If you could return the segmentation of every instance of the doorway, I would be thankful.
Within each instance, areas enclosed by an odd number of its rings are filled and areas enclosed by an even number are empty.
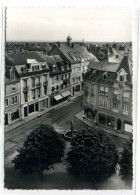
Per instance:
[[[27,107],[24,107],[24,117],[27,117],[28,115]]]
[[[5,126],[8,125],[8,114],[5,114]]]
[[[117,130],[121,130],[121,120],[119,118],[117,121]]]
[[[39,111],[38,104],[38,102],[36,102],[35,105],[35,110],[38,111]]]

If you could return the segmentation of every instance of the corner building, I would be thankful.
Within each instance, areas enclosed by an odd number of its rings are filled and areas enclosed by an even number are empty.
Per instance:
[[[132,132],[132,69],[131,64],[129,61],[128,56],[124,56],[124,57],[120,63],[113,63],[105,61],[106,62],[90,62],[88,72],[84,76],[84,116],[101,126],[105,127],[106,129],[111,128],[119,131],[123,131]]]

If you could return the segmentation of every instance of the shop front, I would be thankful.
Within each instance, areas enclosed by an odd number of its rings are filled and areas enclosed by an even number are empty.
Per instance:
[[[108,126],[114,128],[115,128],[115,118],[111,116],[108,116],[104,114],[99,113],[99,123],[102,125]]]
[[[51,99],[51,105],[53,106],[59,103],[63,100],[63,98],[61,94],[57,94],[59,95],[52,96]]]
[[[65,91],[61,93],[61,96],[65,99],[63,100],[69,99],[67,98],[71,96],[71,92],[69,91]]]
[[[84,107],[84,116],[87,118],[92,120],[96,118],[96,110],[94,110],[88,107]]]

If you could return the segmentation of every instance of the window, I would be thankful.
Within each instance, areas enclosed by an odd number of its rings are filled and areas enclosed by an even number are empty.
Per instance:
[[[115,127],[115,118],[110,116],[107,116],[107,126],[114,127]]]
[[[32,98],[35,99],[35,90],[32,90]]]
[[[73,78],[73,83],[75,83],[75,78]]]
[[[130,98],[130,92],[128,91],[124,91],[123,94],[123,101],[127,101],[128,102]]]
[[[32,71],[34,71],[34,66],[32,66]]]
[[[128,105],[123,104],[122,107],[123,107],[123,111],[128,112]]]
[[[13,92],[14,91],[16,90],[16,84],[12,84],[12,88],[11,86]]]
[[[47,86],[44,86],[44,94],[47,95]]]
[[[118,103],[113,103],[113,108],[114,110],[118,110]]]
[[[32,81],[32,87],[35,87],[35,78],[33,76]]]
[[[59,90],[59,86],[57,84],[56,89],[57,90]]]
[[[100,87],[100,94],[104,95],[108,95],[108,88],[106,87],[102,87],[104,86]]]
[[[7,108],[8,105],[8,99],[5,99],[5,104]]]
[[[27,94],[28,96],[27,92],[24,92],[24,101],[27,102],[28,101],[28,97]]]
[[[13,121],[19,118],[19,110],[16,111],[12,113],[11,114],[11,120]]]
[[[54,84],[54,78],[52,78],[52,84]]]
[[[54,87],[52,87],[52,92],[54,92]]]
[[[79,71],[81,71],[81,67],[79,67]]]
[[[100,99],[99,102],[99,106],[106,109],[108,108],[108,100],[104,100]]]
[[[38,97],[40,97],[40,88],[38,88],[37,91]]]
[[[120,81],[124,81],[124,76],[120,76]]]
[[[10,73],[10,78],[13,79],[15,78],[15,73],[12,69]]]
[[[11,104],[14,104],[14,97],[12,97],[11,100]]]
[[[106,115],[100,114],[99,115],[99,123],[105,125],[106,125],[107,121]]]
[[[17,103],[17,96],[15,96],[15,98],[14,103]]]

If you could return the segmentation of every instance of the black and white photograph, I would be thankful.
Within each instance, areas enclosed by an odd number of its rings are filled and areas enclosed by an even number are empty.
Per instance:
[[[64,8],[34,7],[9,7],[5,8],[5,54],[4,99],[4,188],[8,190],[102,190],[132,190],[134,177],[133,158],[133,145],[134,141],[133,128],[134,121],[133,114],[133,48],[132,29],[133,13],[131,8]]]

